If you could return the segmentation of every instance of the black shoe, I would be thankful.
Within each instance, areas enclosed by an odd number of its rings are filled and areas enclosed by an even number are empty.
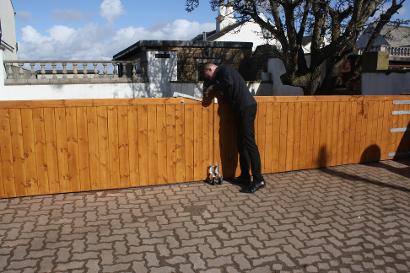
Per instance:
[[[258,181],[251,183],[251,184],[249,188],[249,193],[253,193],[262,188],[265,187],[265,181],[261,180],[262,181]]]
[[[250,176],[241,176],[243,175],[239,176],[234,179],[235,183],[240,184],[244,184],[248,185],[251,181],[251,180]]]

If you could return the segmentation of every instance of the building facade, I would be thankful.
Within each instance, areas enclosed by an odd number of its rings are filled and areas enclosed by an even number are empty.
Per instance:
[[[17,49],[15,19],[15,13],[13,4],[11,0],[0,0],[0,31],[1,35],[0,48],[3,52],[4,60],[15,60],[17,57]]]

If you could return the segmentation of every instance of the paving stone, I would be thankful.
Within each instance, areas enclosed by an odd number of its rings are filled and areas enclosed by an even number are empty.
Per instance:
[[[197,273],[202,272],[267,272],[271,273],[342,272],[410,272],[410,215],[408,211],[410,196],[410,162],[385,161],[377,163],[266,175],[267,187],[253,195],[240,193],[237,186],[226,183],[221,186],[212,186],[202,183],[192,183],[117,190],[0,200],[0,272],[41,273],[165,272]]]

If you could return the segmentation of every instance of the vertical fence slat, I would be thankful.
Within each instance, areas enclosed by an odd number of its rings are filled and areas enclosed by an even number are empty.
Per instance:
[[[37,176],[36,163],[34,142],[34,133],[33,124],[32,109],[21,109],[21,117],[23,137],[24,161],[24,165],[26,176],[26,180],[25,184],[27,193],[31,193],[35,194],[35,195],[39,193],[39,181]]]
[[[274,151],[273,150],[273,111],[274,111],[272,107],[274,103],[266,103],[266,129],[265,148],[264,157],[261,159],[265,162],[262,166],[264,172],[273,172],[273,165],[272,161]]]
[[[328,145],[327,138],[329,126],[328,121],[329,108],[327,102],[320,103],[320,105],[321,110],[320,113],[320,134],[319,149],[317,152],[316,159],[316,163],[318,167],[325,167],[327,163],[328,153],[329,153],[328,149]]]
[[[101,188],[105,189],[110,187],[110,182],[109,159],[109,153],[108,148],[109,150],[108,127],[108,115],[106,106],[98,106],[97,109],[97,116],[98,138],[98,152],[99,174],[99,184]]]
[[[408,149],[409,145],[408,132],[402,132],[398,133],[394,133],[396,136],[396,150],[394,150],[399,156],[400,157],[404,157],[401,154],[405,153],[409,151]],[[408,119],[407,115],[399,115],[398,124],[399,125],[395,128],[408,128],[409,122],[408,124]],[[408,106],[406,105],[401,105],[398,107],[396,107],[400,110],[408,110]]]
[[[158,178],[158,182],[162,184],[166,183],[168,181],[167,172],[167,143],[168,137],[167,139],[166,122],[166,116],[165,105],[157,105],[157,126],[158,140],[157,138],[158,144],[158,172],[159,170]],[[184,172],[185,174],[185,169]]]
[[[138,106],[128,106],[128,128],[129,150],[129,157],[130,179],[130,186],[136,186],[140,185],[139,171],[138,148],[138,138],[139,134],[138,125]]]
[[[202,166],[202,161],[201,159],[203,155],[202,154],[203,135],[202,128],[202,112],[201,107],[203,107],[199,105],[195,105],[194,108],[194,179],[195,181],[203,179],[204,171],[204,166]]]
[[[351,105],[349,117],[349,122],[348,133],[349,137],[348,140],[347,155],[347,159],[346,163],[349,164],[354,162],[354,147],[356,140],[355,138],[357,125],[357,101],[355,100],[351,102]]]
[[[273,141],[272,150],[272,171],[274,172],[278,172],[280,168],[279,166],[280,158],[279,152],[280,150],[280,140],[281,118],[281,104],[279,103],[274,103],[272,106],[273,110],[272,121],[273,132],[272,133],[272,143]]]
[[[85,107],[79,107],[76,109],[77,113],[77,122],[78,144],[78,161],[79,177],[80,189],[83,191],[92,190],[90,178],[89,149],[89,145],[87,125],[87,112]]]
[[[333,108],[332,123],[331,121],[332,127],[332,135],[330,144],[332,148],[331,151],[330,166],[334,166],[337,165],[337,161],[339,141],[341,136],[339,131],[340,125],[340,103],[334,100],[333,104]]]
[[[67,134],[66,119],[66,108],[55,108],[56,124],[55,123],[56,129],[57,151],[58,163],[60,186],[60,190],[63,192],[69,192],[71,188],[69,179],[70,175],[69,173],[68,158]]]
[[[184,110],[185,106],[182,104],[180,104],[175,106],[175,121],[176,129],[175,127],[176,145],[176,181],[185,181],[185,156],[184,133],[184,118],[185,120]]]
[[[348,155],[349,157],[349,144],[350,140],[351,120],[350,121],[351,113],[351,109],[352,103],[350,100],[349,102],[345,102],[343,106],[342,106],[345,111],[344,118],[344,125],[342,130],[343,140],[341,154],[341,164],[347,164],[349,160]]]
[[[290,103],[289,102],[287,112],[288,110],[287,121],[288,119],[286,135],[284,137],[287,139],[285,143],[286,147],[286,166],[284,170],[289,171],[293,169],[294,158],[293,153],[294,155],[294,150],[297,145],[298,148],[298,144],[295,138],[295,121],[300,121],[299,117],[300,113],[301,112],[297,111],[298,107],[299,107],[299,103]]]
[[[159,184],[158,183],[158,134],[156,129],[157,127],[157,105],[150,105],[148,108],[147,117],[148,125],[147,123],[148,137],[148,173],[149,177],[148,182],[151,185]]]
[[[91,186],[93,190],[98,190],[100,181],[99,173],[100,175],[99,152],[99,147],[98,126],[97,107],[88,107],[87,110],[87,123],[88,131],[89,151],[90,173],[90,180]]]
[[[119,186],[120,182],[120,167],[119,146],[118,117],[118,112],[116,106],[109,106],[107,110],[108,125],[109,153],[109,164],[108,162],[110,177],[110,188],[115,188]]]
[[[286,171],[287,151],[287,141],[288,143],[287,137],[288,123],[289,103],[280,103],[280,124],[279,153],[279,171]]]
[[[390,129],[392,118],[392,103],[390,99],[388,99],[384,101],[383,106],[384,111],[383,114],[383,121],[381,131],[381,148],[382,152],[381,159],[384,160],[389,158],[390,149],[391,137]]]
[[[34,130],[35,152],[37,172],[39,181],[39,194],[48,194],[50,191],[48,177],[48,167],[46,157],[46,140],[44,120],[44,116],[43,109],[39,108],[40,109],[33,109],[33,126]]]
[[[382,101],[378,100],[374,102],[374,113],[372,119],[372,128],[371,145],[374,145],[373,148],[371,155],[372,157],[372,161],[379,161],[381,156],[381,147],[379,142],[378,141],[378,134],[380,127],[380,121],[382,121],[380,118],[380,112],[382,111],[381,106],[381,102]]]
[[[206,152],[206,155],[203,163],[206,168],[213,160],[213,148],[214,150],[213,140],[214,136],[213,135],[214,131],[213,130],[214,126],[213,121],[213,109],[212,107],[208,107],[203,109],[206,114],[206,120],[204,123],[204,128],[203,128],[205,135],[205,142],[204,144]],[[206,170],[204,170],[205,172],[205,176],[206,174]]]
[[[377,116],[377,124],[376,137],[375,135],[376,142],[379,148],[380,153],[379,156],[379,161],[383,156],[384,151],[383,142],[382,136],[383,134],[383,130],[384,114],[385,110],[384,105],[385,107],[385,101],[383,100],[379,101],[378,100],[379,106],[379,110]]]
[[[334,109],[335,107],[334,102],[327,102],[327,111],[326,122],[327,126],[326,131],[327,132],[326,137],[326,153],[325,162],[324,166],[331,166],[332,155],[333,151],[332,143],[332,139],[334,124],[333,117]]]
[[[201,161],[202,166],[206,166],[212,161],[212,159],[210,154],[212,143],[209,143],[209,139],[213,137],[212,135],[213,129],[212,131],[213,125],[209,123],[210,116],[209,115],[209,108],[202,108],[203,121],[202,124],[203,139],[204,141],[202,147],[202,154],[203,156]],[[206,168],[204,167],[203,171],[206,176]]]
[[[357,126],[356,129],[356,133],[355,140],[356,138],[355,145],[355,150],[354,154],[355,158],[354,161],[356,162],[360,162],[360,159],[362,150],[362,146],[363,134],[362,136],[363,126],[361,125],[365,124],[365,113],[366,109],[365,108],[365,104],[363,100],[358,101],[357,113],[356,122]]]
[[[2,174],[1,178],[2,180],[1,182],[3,190],[3,197],[15,197],[16,195],[15,180],[13,164],[12,137],[10,125],[10,118],[9,111],[0,109],[0,154],[1,168],[0,170]]]
[[[24,159],[23,136],[20,109],[9,109],[10,116],[10,120],[12,145],[13,161],[13,166],[14,170],[15,180],[16,196],[24,196],[30,193],[26,189],[26,183],[25,185],[26,180],[24,164]]]
[[[184,130],[185,140],[185,161],[186,159],[185,173],[187,181],[192,181],[194,178],[194,106],[190,104],[185,106],[185,126]],[[168,141],[167,144],[168,146]]]
[[[7,196],[6,192],[5,194],[5,189],[7,186],[7,184],[5,184],[5,180],[7,179],[3,179],[4,174],[2,172],[4,168],[3,166],[2,153],[2,148],[0,145],[0,198],[8,197]],[[1,115],[1,111],[0,113]],[[0,132],[1,134],[1,130]]]
[[[77,113],[76,108],[72,107],[66,108],[67,130],[67,137],[68,159],[69,175],[70,187],[70,191],[79,191],[81,188],[79,177],[79,166],[78,143],[78,138],[77,127],[78,129],[77,120]]]
[[[257,142],[261,159],[262,161],[262,172],[265,172],[264,162],[263,162],[265,157],[266,151],[266,142],[265,144],[266,136],[266,126],[267,128],[266,122],[266,118],[267,104],[268,103],[264,102],[258,104],[257,115],[258,123],[258,127],[254,128],[257,130]]]
[[[337,120],[336,124],[337,124],[336,136],[337,140],[334,143],[336,149],[334,165],[338,165],[341,164],[343,157],[343,144],[345,140],[346,136],[343,132],[345,124],[345,118],[346,114],[345,103],[343,102],[337,102],[338,108]]]
[[[290,150],[292,157],[292,164],[289,170],[295,170],[299,168],[300,148],[300,133],[302,126],[301,127],[302,119],[302,104],[303,103],[299,102],[295,104],[294,118],[293,129],[293,138],[294,140],[292,144],[287,144],[289,145],[293,145],[293,149]],[[288,127],[288,131],[292,129],[292,127]],[[290,152],[288,152],[286,156],[288,156]]]
[[[299,128],[298,126],[299,132],[298,131],[299,145],[300,143],[299,149],[295,154],[294,152],[295,162],[297,162],[297,169],[304,169],[306,168],[307,158],[308,153],[307,152],[308,148],[307,146],[307,142],[309,135],[309,131],[312,131],[312,129],[309,129],[308,124],[310,120],[312,120],[313,117],[309,115],[309,102],[305,102],[301,104],[300,123]]]
[[[313,153],[315,145],[314,138],[314,134],[316,133],[317,129],[315,125],[315,121],[317,120],[315,109],[315,103],[311,102],[310,102],[306,105],[308,105],[308,114],[304,114],[307,115],[307,123],[306,128],[307,132],[306,141],[306,154],[304,164],[304,169],[313,168]]]
[[[149,161],[148,151],[149,153],[148,146],[148,107],[153,107],[150,105],[139,105],[138,108],[138,136],[137,134],[138,141],[138,154],[139,176],[139,185],[148,185],[149,181],[149,164],[148,159]]]
[[[167,105],[166,106],[166,120],[167,142],[167,171],[168,183],[172,183],[176,182],[176,152],[175,148],[176,144],[175,123],[175,105],[171,104]]]
[[[44,108],[44,116],[46,143],[46,155],[48,175],[50,193],[56,193],[61,192],[59,172],[58,160],[57,139],[56,127],[55,108]]]
[[[374,107],[372,107],[371,101],[366,99],[365,107],[366,111],[364,129],[363,136],[363,140],[361,150],[360,158],[361,162],[366,162],[370,159],[368,159],[367,150],[371,143],[373,113]]]
[[[320,124],[322,112],[321,105],[321,104],[317,102],[312,103],[312,104],[314,120],[313,136],[311,152],[311,161],[310,168],[315,168],[319,167],[318,164],[318,155],[320,151],[320,144],[321,122]]]
[[[369,116],[367,130],[367,141],[362,154],[364,159],[365,159],[365,162],[374,161],[375,153],[377,149],[375,135],[375,130],[377,127],[377,122],[376,118],[378,110],[378,102],[376,101],[369,101]]]
[[[125,106],[118,106],[118,138],[119,152],[118,150],[119,156],[119,165],[120,163],[119,170],[120,180],[119,182],[121,187],[126,187],[130,185],[130,180],[129,155],[129,147],[128,124],[128,108]]]

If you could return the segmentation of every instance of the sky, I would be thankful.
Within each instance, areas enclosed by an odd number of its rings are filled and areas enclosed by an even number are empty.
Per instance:
[[[16,33],[19,46],[18,55],[20,59],[75,59],[79,60],[88,59],[111,59],[115,54],[140,40],[160,39],[183,40],[191,39],[198,34],[215,29],[215,19],[217,13],[212,11],[207,0],[203,0],[195,11],[189,13],[185,11],[185,0],[163,0],[157,1],[133,0],[12,0],[16,13]]]
[[[218,13],[211,10],[208,0],[201,0],[198,8],[191,13],[185,12],[185,0],[13,0],[14,7],[16,12],[16,31],[19,47],[18,58],[23,59],[55,59],[60,60],[64,59],[89,60],[111,59],[115,54],[140,40],[186,40],[191,39],[198,34],[215,29],[215,19]],[[410,1],[406,1],[399,15],[400,18],[408,17],[410,10]]]

